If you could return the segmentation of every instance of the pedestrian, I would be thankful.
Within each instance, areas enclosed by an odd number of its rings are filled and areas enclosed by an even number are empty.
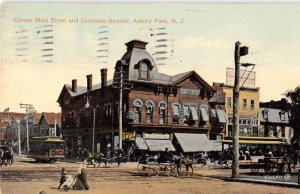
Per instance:
[[[67,177],[66,170],[65,168],[62,168],[61,172],[60,185],[59,184],[58,188],[59,190],[61,186],[66,180],[67,179],[66,175]]]
[[[73,187],[73,189],[80,190],[89,190],[90,188],[89,183],[88,185],[87,174],[85,167],[86,166],[80,166],[78,170],[78,175],[76,177],[76,181]]]

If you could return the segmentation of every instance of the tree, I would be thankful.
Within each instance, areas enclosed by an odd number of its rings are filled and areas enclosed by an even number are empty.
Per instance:
[[[293,90],[287,91],[285,94],[290,103],[290,122],[291,126],[294,130],[294,135],[292,139],[292,143],[293,149],[294,150],[297,157],[297,163],[299,163],[300,144],[300,85]]]

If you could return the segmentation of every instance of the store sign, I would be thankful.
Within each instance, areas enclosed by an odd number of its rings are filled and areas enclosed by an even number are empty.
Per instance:
[[[144,139],[170,139],[170,135],[168,134],[149,134],[145,133],[144,135]]]
[[[136,133],[134,132],[123,132],[122,136],[122,140],[125,141],[135,141],[136,139]]]
[[[190,89],[180,88],[180,94],[188,95],[192,95],[199,96],[200,92],[200,90]]]

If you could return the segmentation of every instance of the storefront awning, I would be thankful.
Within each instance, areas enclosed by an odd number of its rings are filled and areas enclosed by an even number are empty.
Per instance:
[[[196,107],[191,107],[191,114],[192,118],[190,118],[194,121],[198,120],[198,115],[197,114]]]
[[[261,141],[253,140],[239,140],[239,144],[254,144],[252,145],[258,144],[273,145],[284,144],[284,142],[276,141],[267,141],[259,140]],[[231,145],[232,141],[233,140],[222,140],[223,143],[230,143]]]
[[[208,113],[206,107],[200,107],[201,116],[201,120],[204,121],[208,121],[209,119]]]
[[[192,152],[207,151],[211,151],[215,150],[215,142],[208,139],[209,138],[205,135],[207,134],[201,134],[183,133],[174,133],[181,147],[184,152]]]
[[[149,151],[165,151],[167,147],[168,149],[168,151],[175,151],[175,149],[170,140],[168,139],[145,139],[145,141],[148,147],[149,147]]]
[[[217,110],[217,115],[220,123],[227,123],[228,120],[224,110]]]
[[[143,150],[148,150],[148,146],[146,145],[145,141],[142,137],[136,136],[136,144],[138,148],[138,149]]]

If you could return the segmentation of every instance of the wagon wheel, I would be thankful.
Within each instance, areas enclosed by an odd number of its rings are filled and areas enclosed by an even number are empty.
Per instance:
[[[140,175],[144,175],[147,174],[148,168],[149,167],[143,164],[139,164],[138,163],[137,170]]]
[[[288,163],[283,163],[281,169],[281,173],[283,174],[287,173],[291,173],[290,169],[291,171],[290,164]]]
[[[259,171],[259,166],[256,164],[251,164],[251,172],[256,173],[260,172]]]
[[[155,165],[150,165],[148,166],[147,175],[150,176],[158,176],[160,173],[159,166]]]
[[[273,165],[269,163],[265,164],[265,169],[264,167],[265,173],[269,173],[273,172]]]
[[[170,167],[170,176],[178,176],[177,171],[177,166],[174,164],[170,164],[169,169]]]
[[[165,165],[159,165],[159,170],[160,174],[165,175],[167,175],[167,166]]]

